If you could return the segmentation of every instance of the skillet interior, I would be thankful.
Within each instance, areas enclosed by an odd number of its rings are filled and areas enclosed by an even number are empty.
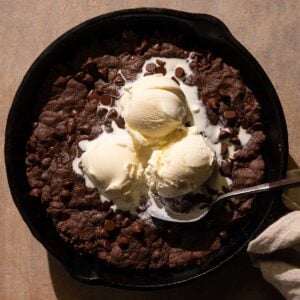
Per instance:
[[[39,201],[32,199],[28,196],[29,188],[25,172],[25,146],[32,129],[32,122],[35,121],[43,103],[36,103],[37,92],[48,70],[57,60],[61,61],[71,52],[73,48],[91,39],[102,39],[124,28],[141,29],[145,31],[155,28],[162,28],[174,34],[182,33],[193,44],[208,50],[223,58],[225,62],[240,70],[246,84],[251,88],[262,107],[262,118],[264,122],[267,139],[263,150],[263,154],[266,164],[266,171],[265,180],[274,180],[284,176],[286,170],[288,149],[286,125],[281,106],[273,86],[260,66],[247,50],[236,41],[222,22],[215,18],[207,15],[191,14],[163,9],[136,9],[112,13],[97,17],[79,25],[63,35],[53,43],[38,57],[25,76],[16,94],[7,122],[5,148],[5,156],[8,179],[14,201],[25,221],[33,234],[47,249],[53,255],[60,260],[73,277],[88,283],[102,283],[115,286],[131,288],[156,288],[174,285],[199,277],[219,266],[240,251],[259,228],[270,208],[273,201],[281,196],[279,192],[258,196],[251,212],[236,231],[231,232],[229,241],[222,250],[214,254],[201,266],[190,267],[183,270],[179,270],[132,272],[117,270],[99,263],[91,258],[79,256],[59,238],[51,221],[47,219],[44,211]]]

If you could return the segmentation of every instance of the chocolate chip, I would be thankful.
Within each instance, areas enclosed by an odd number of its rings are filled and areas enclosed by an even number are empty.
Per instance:
[[[184,77],[185,73],[184,69],[180,67],[177,67],[175,70],[175,75],[177,78],[181,78]]]
[[[234,119],[236,117],[236,113],[237,112],[228,110],[224,112],[224,117],[227,119]]]
[[[94,78],[89,74],[86,74],[82,80],[85,84],[92,84],[94,82]]]
[[[40,197],[42,193],[42,190],[38,188],[35,188],[31,190],[30,195],[30,196],[35,197]]]
[[[32,186],[36,188],[43,188],[45,184],[42,180],[36,180],[33,184],[32,182]]]
[[[108,73],[108,68],[106,67],[102,67],[98,69],[98,73],[99,72],[101,78],[103,79],[107,79]]]
[[[110,252],[112,249],[111,243],[107,240],[104,240],[103,242],[103,246],[106,251]]]
[[[142,49],[139,47],[137,47],[134,51],[136,55],[141,55],[142,53]]]
[[[41,176],[41,179],[45,181],[48,179],[48,172],[43,172]]]
[[[161,256],[161,253],[159,249],[155,249],[153,252],[152,257],[154,261],[158,261]]]
[[[63,125],[65,124],[61,124],[57,126],[56,129],[55,135],[59,138],[62,138],[60,139],[64,138],[67,133],[67,128]]]
[[[37,157],[36,156],[36,155],[32,153],[33,154],[31,154],[27,156],[27,160],[31,162],[35,162]]]
[[[98,95],[96,90],[91,90],[91,91],[88,95],[88,100],[91,101],[95,100],[96,102],[100,102],[100,96]]]
[[[140,223],[134,223],[130,228],[132,232],[132,233],[136,234],[140,234],[143,233],[144,229],[144,226]]]
[[[75,141],[76,137],[75,135],[69,135],[67,138],[67,143],[70,144],[71,144]]]
[[[123,228],[128,227],[130,224],[130,222],[129,218],[125,218],[122,222],[121,225]]]
[[[53,201],[48,205],[52,208],[59,209],[63,209],[65,207],[63,203],[58,201]]]
[[[65,190],[65,189],[61,191],[60,196],[63,198],[70,198],[71,196],[71,192],[67,190]]]
[[[104,128],[107,133],[111,133],[113,130],[112,126],[110,125],[106,125],[105,128]]]
[[[224,89],[220,88],[219,90],[219,94],[223,96],[229,96],[228,92]]]
[[[125,81],[121,74],[118,74],[115,79],[114,82],[117,86],[123,86],[125,83]]]
[[[99,98],[99,102],[100,100],[101,104],[106,105],[108,106],[112,104],[112,97],[110,95],[104,94],[105,95],[101,95]]]
[[[102,214],[98,213],[97,213],[93,215],[92,214],[91,221],[93,224],[99,224],[102,220]],[[98,235],[99,228],[96,229]],[[100,238],[101,237],[100,235],[100,231],[99,234]]]
[[[123,117],[119,116],[115,121],[119,128],[120,128],[124,129],[125,127],[125,121]]]
[[[108,211],[106,212],[105,217],[107,219],[112,219],[115,215],[115,214],[114,210],[110,207]],[[109,201],[108,203],[110,203]]]
[[[161,45],[157,43],[157,44],[154,45],[153,44],[152,49],[156,51],[161,51]]]
[[[122,214],[121,213],[117,213],[115,217],[115,220],[117,224],[118,224],[122,222],[124,218]]]
[[[221,155],[223,156],[228,153],[228,145],[225,143],[221,143]]]
[[[104,228],[102,228],[99,233],[99,237],[102,238],[108,238],[109,236],[107,230]]]
[[[74,117],[78,114],[77,110],[73,109],[72,108],[71,115],[73,117]]]
[[[67,79],[63,76],[60,76],[55,80],[54,85],[58,87],[65,87],[66,83],[67,83]]]
[[[160,73],[164,75],[166,74],[166,69],[162,66],[160,66],[156,68],[155,71],[156,74]]]
[[[44,181],[36,179],[31,181],[31,186],[35,188],[43,188],[45,184]]]
[[[113,231],[115,228],[115,222],[111,220],[106,220],[104,226],[105,229],[109,232]]]
[[[156,59],[156,63],[160,66],[164,66],[166,63],[166,62],[159,59]]]
[[[64,184],[62,184],[64,188],[66,188],[68,190],[72,190],[72,189],[74,185],[75,184],[71,181],[67,181],[69,180],[66,181],[62,183]]]
[[[82,71],[81,71],[77,73],[76,73],[74,77],[76,80],[81,81],[82,81],[85,75],[86,74]]]
[[[107,114],[108,110],[106,108],[102,107],[100,107],[97,112],[98,115],[101,119]]]
[[[91,132],[91,128],[90,128],[89,124],[82,124],[84,125],[80,125],[78,128],[81,134],[87,134],[87,135]]]
[[[118,113],[115,109],[111,109],[107,115],[107,118],[110,119],[114,119],[118,117]]]
[[[97,63],[90,58],[89,58],[86,63],[85,63],[83,67],[84,67],[84,69],[88,71],[88,72],[92,74],[96,72],[97,70]]]
[[[170,78],[177,83],[179,86],[180,84],[177,79],[173,76]]]
[[[159,51],[157,51],[152,48],[150,48],[145,54],[145,58],[156,57],[154,56],[159,56]]]
[[[142,41],[140,46],[141,50],[145,50],[149,45],[149,41],[148,40],[144,40]]]
[[[128,247],[129,243],[129,240],[127,236],[123,235],[119,237],[117,241],[120,247],[121,248],[123,249]]]
[[[51,158],[47,157],[45,158],[41,161],[42,168],[44,169],[48,168],[51,163]]]
[[[154,63],[150,63],[146,65],[146,70],[151,73],[152,73],[155,71],[156,65]]]
[[[74,131],[76,127],[75,120],[72,118],[70,118],[67,123],[67,132],[68,134],[72,134]]]

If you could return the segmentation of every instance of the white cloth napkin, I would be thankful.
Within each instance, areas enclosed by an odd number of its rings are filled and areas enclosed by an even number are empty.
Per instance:
[[[293,188],[286,190],[283,196],[283,203],[290,209],[298,209],[299,211],[296,211],[289,213],[281,218],[270,226],[256,238],[250,242],[247,249],[254,261],[256,266],[260,268],[264,278],[281,292],[284,297],[289,300],[298,300],[300,299],[300,188]],[[288,177],[296,176],[300,176],[300,170],[293,170],[288,173]]]

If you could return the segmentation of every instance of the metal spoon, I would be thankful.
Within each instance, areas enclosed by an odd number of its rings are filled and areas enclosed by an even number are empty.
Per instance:
[[[160,209],[150,209],[150,213],[153,218],[159,219],[165,221],[179,223],[190,223],[198,221],[206,216],[213,208],[216,204],[223,200],[228,199],[232,197],[237,196],[252,194],[264,192],[300,185],[300,177],[292,177],[294,178],[289,178],[275,181],[254,186],[229,192],[219,196],[215,199],[208,205],[205,207],[203,207],[203,203],[194,206],[189,212],[185,213],[181,213],[175,212],[161,203],[159,205]]]

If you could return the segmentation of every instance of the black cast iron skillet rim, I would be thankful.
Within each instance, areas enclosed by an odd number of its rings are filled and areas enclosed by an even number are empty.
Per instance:
[[[167,9],[153,8],[138,8],[118,11],[101,15],[86,21],[76,26],[63,34],[53,42],[39,55],[25,75],[20,86],[17,91],[7,120],[7,124],[13,120],[15,116],[13,112],[17,102],[33,71],[44,57],[54,48],[68,38],[85,27],[106,19],[127,15],[159,15],[175,17],[193,23],[197,26],[197,21],[201,20],[205,20],[214,24],[222,34],[222,38],[227,39],[230,43],[235,45],[242,53],[249,58],[259,71],[264,80],[272,90],[274,101],[277,107],[278,113],[281,120],[282,142],[282,164],[280,178],[284,177],[287,166],[288,142],[287,128],[282,108],[280,102],[272,84],[262,68],[255,59],[232,35],[226,26],[218,19],[210,15],[204,14],[196,14]],[[14,191],[14,172],[10,166],[8,159],[10,132],[9,126],[7,126],[5,135],[5,159],[8,181],[15,205],[16,205],[23,219],[36,239],[55,257],[60,261],[70,274],[74,278],[82,282],[92,284],[104,284],[110,286],[131,289],[154,289],[170,287],[194,280],[216,269],[229,260],[242,250],[259,229],[263,223],[267,215],[267,213],[256,230],[244,244],[232,254],[212,268],[206,271],[184,280],[176,281],[167,284],[141,285],[127,284],[104,280],[100,278],[92,279],[82,277],[71,269],[60,256],[60,255],[51,249],[47,242],[43,240],[34,227],[29,217],[22,211]]]

